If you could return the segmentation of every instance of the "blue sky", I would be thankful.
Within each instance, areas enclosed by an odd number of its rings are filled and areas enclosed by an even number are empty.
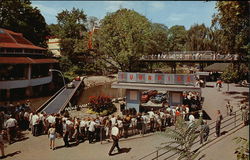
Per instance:
[[[70,11],[73,7],[78,8],[83,10],[87,16],[94,16],[100,19],[104,18],[107,12],[114,12],[120,8],[126,8],[133,9],[139,13],[147,17],[151,22],[164,24],[168,27],[175,25],[184,25],[188,29],[194,24],[200,24],[204,23],[207,27],[211,25],[212,14],[216,13],[215,5],[216,1],[211,1],[207,2],[203,1],[32,1],[32,6],[39,8],[47,23],[49,24],[53,23],[57,23],[56,14],[66,9]]]

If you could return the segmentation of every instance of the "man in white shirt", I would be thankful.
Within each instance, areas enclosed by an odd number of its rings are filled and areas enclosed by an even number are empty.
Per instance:
[[[37,114],[36,112],[32,117],[33,132],[33,136],[38,136],[38,128],[40,119],[38,115]]]
[[[17,122],[13,115],[6,121],[5,126],[7,128],[7,132],[9,144],[11,144],[12,140],[15,138],[16,134],[16,130]]]
[[[113,114],[111,120],[110,118],[112,127],[114,126],[117,120],[115,116]]]
[[[111,131],[111,135],[113,140],[113,144],[108,154],[111,155],[112,155],[112,153],[115,147],[117,147],[119,153],[121,150],[118,143],[119,141],[119,130],[117,126],[119,125],[116,123],[115,124],[112,128]]]
[[[148,112],[150,120],[150,132],[154,132],[154,125],[155,119],[155,115],[153,111],[153,109],[150,109],[152,110]]]
[[[85,129],[87,125],[86,120],[85,122],[85,118],[82,118],[82,119],[80,122],[79,128],[80,126],[80,133],[83,134],[81,135],[85,137]]]
[[[49,124],[51,124],[55,123],[55,117],[53,115],[49,115],[46,120],[47,120]]]
[[[96,123],[95,123],[93,118],[91,118],[91,121],[90,121],[88,130],[89,134],[89,143],[93,143],[94,136]]]

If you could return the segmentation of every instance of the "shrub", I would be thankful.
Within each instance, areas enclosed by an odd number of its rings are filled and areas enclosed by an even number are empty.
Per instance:
[[[88,108],[95,112],[96,112],[102,115],[108,115],[114,113],[116,111],[116,107],[115,106],[112,102],[111,98],[108,96],[90,96],[89,99]]]

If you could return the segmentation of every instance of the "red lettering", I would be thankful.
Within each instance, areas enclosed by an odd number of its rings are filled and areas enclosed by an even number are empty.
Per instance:
[[[162,76],[158,76],[158,80],[162,80]]]
[[[139,75],[139,80],[142,80],[143,78],[143,76],[141,75]]]
[[[181,76],[177,76],[177,81],[180,82],[181,82]]]
[[[152,76],[148,76],[148,80],[152,80]]]
[[[121,79],[124,79],[124,74],[121,74]]]
[[[130,80],[132,80],[133,79],[133,75],[130,75]]]
[[[168,81],[170,81],[170,76],[168,76]]]
[[[189,75],[187,78],[187,82],[191,82],[191,79]]]

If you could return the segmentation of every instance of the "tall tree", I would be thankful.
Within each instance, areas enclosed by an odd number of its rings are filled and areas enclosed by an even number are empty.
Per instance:
[[[151,31],[152,32],[149,40],[148,49],[148,53],[151,54],[157,54],[165,52],[167,52],[169,48],[168,37],[168,30],[167,26],[163,25],[164,24],[153,23],[151,27],[152,28]]]
[[[68,10],[64,10],[57,15],[57,24],[55,24],[49,25],[50,30],[51,34],[55,36],[60,39],[60,45],[62,57],[60,61],[61,63],[62,68],[65,73],[65,77],[66,76],[70,79],[77,75],[78,74],[83,74],[84,72],[84,63],[82,63],[82,59],[78,57],[87,54],[88,50],[88,35],[86,26],[87,18],[87,17],[83,10],[79,10],[79,9],[74,8],[70,11]],[[70,66],[66,64],[70,62]]]
[[[187,32],[187,38],[186,45],[186,49],[190,51],[195,51],[210,50],[211,48],[211,39],[209,38],[213,38],[208,34],[210,34],[210,30],[203,24],[200,25],[196,24],[192,26],[191,27]]]
[[[249,48],[250,47],[249,38],[249,33],[250,35],[249,28],[249,20],[250,22],[249,13],[249,2],[247,1],[218,1],[216,4],[216,8],[218,9],[218,13],[214,15],[212,22],[212,26],[215,27],[222,29],[222,33],[224,41],[224,50],[229,53],[238,53],[242,55],[246,55],[247,53],[247,47]]]
[[[36,6],[35,8],[31,6],[31,2],[28,0],[12,0],[10,1],[1,1],[0,6],[0,27],[4,28],[17,32],[23,33],[24,37],[31,41],[34,44],[42,47],[46,47],[47,46],[46,41],[46,36],[49,34],[47,26],[44,18],[41,14],[39,9]]]
[[[98,50],[99,54],[103,56],[105,61],[114,67],[123,71],[130,71],[135,70],[138,66],[138,59],[144,54],[145,54],[148,41],[149,37],[151,33],[150,31],[151,25],[147,18],[141,15],[133,10],[125,9],[121,9],[113,13],[108,13],[105,18],[101,20],[101,24],[98,33],[95,38],[95,46],[99,46]]]
[[[58,29],[56,33],[61,42],[61,51],[63,55],[68,56],[71,58],[75,56],[75,55],[78,50],[75,50],[79,44],[85,44],[84,42],[84,38],[86,38],[86,30],[87,32],[86,26],[86,22],[87,18],[86,15],[83,10],[79,10],[79,9],[74,8],[70,11],[66,10],[61,11],[63,12],[58,13],[57,18],[58,26],[55,28],[59,28]],[[83,47],[87,47],[87,45]]]
[[[174,25],[176,26],[172,26],[168,31],[169,48],[170,51],[181,51],[185,50],[186,36],[186,30],[184,26]]]

